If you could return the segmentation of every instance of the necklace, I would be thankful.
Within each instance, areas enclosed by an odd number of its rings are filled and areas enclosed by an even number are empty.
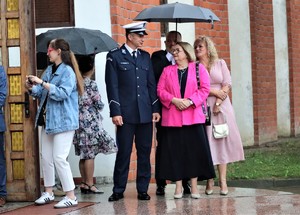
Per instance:
[[[187,67],[183,69],[178,69],[181,73],[185,73],[187,71],[188,67]]]
[[[188,67],[187,67],[183,69],[178,69],[180,75],[180,79],[179,82],[181,88],[181,84],[184,73],[187,71]]]

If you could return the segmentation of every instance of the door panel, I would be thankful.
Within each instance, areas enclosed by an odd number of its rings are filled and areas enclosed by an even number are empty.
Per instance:
[[[8,86],[8,95],[5,109],[5,113],[7,126],[7,130],[5,134],[5,146],[7,173],[7,184],[8,200],[13,201],[32,201],[39,195],[39,173],[37,131],[34,127],[34,115],[36,112],[36,102],[29,97],[24,86],[26,75],[31,74],[36,74],[35,49],[34,3],[34,0],[0,0],[1,14],[0,55],[0,62],[4,67],[7,73]]]

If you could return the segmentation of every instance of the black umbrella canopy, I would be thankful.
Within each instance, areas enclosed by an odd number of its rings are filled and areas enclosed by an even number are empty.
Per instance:
[[[108,51],[114,48],[118,47],[118,45],[115,40],[114,40],[108,35],[104,33],[99,30],[95,30],[82,28],[65,28],[61,29],[53,30],[48,30],[47,32],[39,34],[36,38],[36,42],[37,52],[47,53],[47,43],[53,39],[60,38],[64,39],[69,43],[71,51],[72,51],[76,54],[83,55],[95,54]]]
[[[212,25],[214,21],[220,21],[220,19],[209,9],[192,5],[185,4],[176,2],[171,4],[165,4],[145,9],[138,14],[133,20],[139,21],[158,22],[173,22],[177,23],[198,22],[205,22],[212,23]]]

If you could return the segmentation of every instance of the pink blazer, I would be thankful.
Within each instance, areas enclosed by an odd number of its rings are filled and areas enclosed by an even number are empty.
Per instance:
[[[196,76],[196,64],[193,62],[189,63],[188,71],[187,80],[184,98],[188,98],[192,100],[194,104],[185,110],[181,111],[177,109],[175,105],[171,101],[173,97],[181,98],[180,90],[177,71],[178,67],[177,65],[172,65],[165,67],[161,76],[160,77],[157,88],[159,98],[162,104],[162,126],[179,127],[185,125],[189,125],[203,123],[205,122],[205,116],[202,109],[202,103],[204,103],[206,108],[206,100],[209,94],[210,88],[210,81],[208,72],[202,64],[199,64],[200,85],[200,89],[198,89],[197,81]]]

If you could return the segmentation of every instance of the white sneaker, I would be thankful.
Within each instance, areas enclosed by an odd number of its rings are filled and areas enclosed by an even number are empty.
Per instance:
[[[53,199],[55,198],[53,193],[51,194],[50,194],[47,192],[43,192],[40,198],[35,201],[35,204],[40,205],[48,204],[49,203],[55,200]]]
[[[78,205],[78,202],[76,197],[75,200],[73,200],[69,198],[66,195],[61,201],[54,205],[54,208],[63,208],[74,207]]]

